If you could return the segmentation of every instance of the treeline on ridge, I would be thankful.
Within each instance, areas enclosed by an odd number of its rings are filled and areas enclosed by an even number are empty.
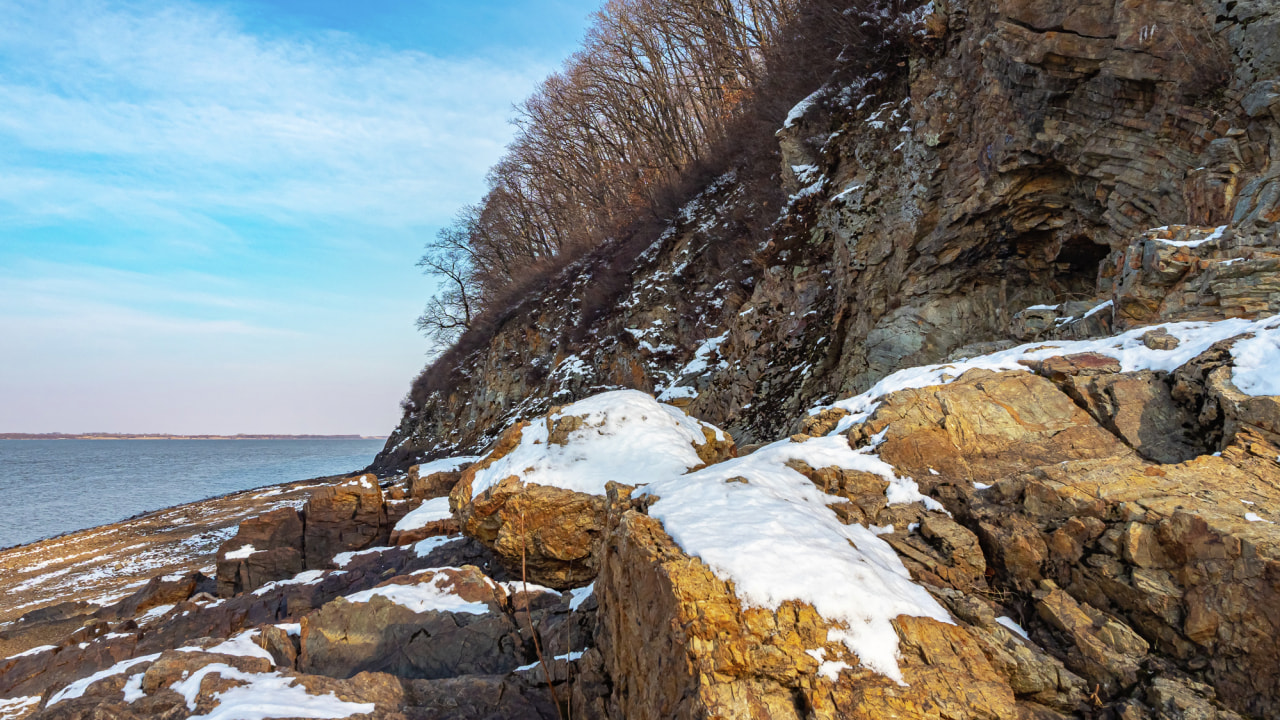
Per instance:
[[[608,272],[621,276],[670,215],[711,178],[733,167],[748,176],[738,180],[757,189],[762,206],[776,193],[777,149],[773,135],[794,103],[841,75],[878,78],[882,83],[900,75],[913,28],[908,16],[921,0],[609,0],[596,16],[581,49],[517,108],[517,132],[504,157],[489,171],[487,194],[477,203],[462,209],[453,223],[428,244],[420,264],[440,285],[417,324],[443,351],[415,382],[407,402],[420,405],[429,393],[447,386],[447,378],[462,358],[486,343],[519,300],[548,285],[569,262],[605,248],[616,251]],[[594,278],[604,287],[620,285],[620,278]]]

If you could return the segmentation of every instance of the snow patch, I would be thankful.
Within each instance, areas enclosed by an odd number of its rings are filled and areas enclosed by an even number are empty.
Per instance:
[[[619,390],[596,395],[568,406],[546,420],[535,422],[524,428],[519,446],[476,475],[472,487],[473,498],[506,478],[515,476],[523,482],[555,487],[588,494],[604,494],[606,482],[615,481],[633,484],[648,476],[665,477],[680,474],[702,463],[694,447],[708,442],[702,428],[712,429],[723,440],[723,432],[701,423],[673,407],[659,403],[647,394],[632,390]],[[584,417],[583,426],[569,434],[567,445],[548,444],[549,425],[559,419],[573,416]]]
[[[453,518],[449,508],[449,498],[446,496],[425,501],[423,504],[403,517],[393,528],[397,531],[404,532],[423,528],[431,523]]]
[[[818,102],[829,92],[829,88],[824,86],[811,94],[791,108],[783,124],[783,129],[790,129],[811,109],[814,104]]]
[[[374,588],[346,596],[347,601],[353,603],[368,603],[375,597],[383,597],[416,613],[432,611],[475,614],[480,615],[489,613],[489,607],[485,603],[467,601],[440,585],[450,579],[446,574],[438,573],[429,582],[412,585],[390,585]]]
[[[1235,343],[1231,350],[1235,367],[1232,377],[1232,382],[1242,393],[1253,396],[1271,396],[1280,395],[1280,373],[1276,369],[1280,361],[1280,315],[1269,319],[1269,327],[1260,327],[1252,338],[1248,338]]]
[[[582,588],[573,589],[569,591],[571,596],[570,603],[570,611],[576,611],[594,592],[594,582],[587,586]]]
[[[257,644],[255,639],[261,632],[257,629],[252,629],[239,634],[207,649],[193,646],[189,646],[177,648],[177,652],[195,652],[246,657],[258,657],[267,659],[274,665],[274,659],[271,654]]]
[[[413,550],[416,556],[420,558],[424,557],[436,549],[450,543],[462,540],[462,537],[455,537],[438,536],[425,539],[413,545]]]
[[[1216,228],[1211,234],[1202,239],[1198,240],[1178,241],[1162,239],[1154,239],[1159,243],[1171,246],[1192,248],[1201,246],[1218,240],[1222,238],[1228,226],[1224,225]],[[1156,231],[1168,230],[1167,226],[1160,228],[1152,229]]]
[[[815,468],[836,467],[877,473],[891,482],[899,481],[888,464],[864,450],[854,452],[843,437],[826,437],[795,443],[785,440],[763,447],[746,457],[729,460],[683,476],[659,477],[641,492],[658,498],[649,511],[688,554],[702,558],[720,578],[732,581],[742,604],[776,610],[789,599],[810,603],[822,617],[842,628],[829,633],[847,646],[865,666],[901,683],[903,678],[897,663],[898,639],[890,620],[900,615],[927,617],[951,624],[950,615],[921,587],[915,584],[894,550],[865,526],[843,524],[827,504],[838,501],[786,464],[795,459]],[[905,498],[915,482],[897,486]]]
[[[229,560],[242,559],[247,558],[253,554],[260,552],[251,544],[245,544],[239,549],[227,553],[224,557]]]
[[[171,604],[167,604],[154,607],[135,620],[139,625],[143,625],[151,621],[158,619],[162,617],[174,609],[175,605]]]
[[[41,700],[41,696],[27,696],[4,699],[0,699],[0,720],[15,720],[28,714],[28,711],[38,704]]]
[[[123,688],[123,697],[126,703],[132,703],[145,697],[145,693],[142,688],[142,683],[145,673],[138,673],[129,677]]]
[[[202,682],[206,676],[215,673],[226,679],[246,683],[213,695],[219,705],[206,715],[192,716],[190,720],[265,720],[269,718],[300,718],[335,719],[374,712],[376,706],[372,703],[354,703],[342,701],[335,694],[311,695],[292,678],[286,677],[277,672],[267,673],[247,673],[222,663],[214,663],[201,668],[188,678],[174,683],[171,688],[183,696],[189,710],[194,711]]]
[[[288,579],[270,582],[253,591],[253,595],[262,596],[280,587],[290,585],[314,585],[320,583],[326,575],[326,571],[320,570],[308,570],[297,574],[293,577]],[[344,574],[344,571],[333,571],[333,574],[338,575]]]
[[[1029,634],[1018,623],[1008,616],[1001,616],[996,618],[997,623],[1005,627],[1030,643]]]
[[[56,645],[42,645],[8,657],[4,660],[11,660],[23,657],[31,656],[58,649]]]
[[[357,551],[351,551],[340,553],[334,556],[333,563],[339,568],[345,568],[355,557],[368,554],[379,554],[394,549],[391,547],[380,546]]]
[[[45,708],[51,707],[64,700],[82,697],[87,689],[95,683],[106,678],[121,674],[133,667],[142,663],[153,662],[160,657],[159,652],[122,661],[103,670],[69,684],[51,697]]]

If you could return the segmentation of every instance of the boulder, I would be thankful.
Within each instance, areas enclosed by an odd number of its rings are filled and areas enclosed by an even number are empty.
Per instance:
[[[902,685],[859,665],[841,643],[830,639],[835,631],[811,606],[791,601],[776,611],[744,606],[731,587],[697,558],[684,554],[657,521],[631,508],[614,515],[596,589],[602,607],[596,641],[613,684],[609,707],[613,716],[637,719],[682,717],[863,718],[903,717],[948,719],[1017,717],[1019,709],[1013,692],[991,665],[977,640],[962,627],[903,615],[893,622],[899,644]]]
[[[883,432],[883,442],[876,449],[881,458],[926,487],[943,480],[971,485],[974,481],[989,484],[1028,468],[1075,459],[1127,457],[1134,453],[1049,380],[1027,372],[997,373],[985,370],[970,370],[950,384],[896,392],[886,396],[868,420],[850,430],[850,442],[863,446]]]
[[[271,655],[275,665],[279,667],[296,668],[300,649],[300,643],[297,636],[276,625],[269,625],[262,628],[258,637],[258,644]]]
[[[220,597],[231,597],[239,593],[254,590],[269,582],[291,577],[303,569],[303,522],[298,512],[291,508],[280,508],[241,522],[236,535],[221,545],[217,555],[217,591]]]
[[[163,605],[173,605],[186,600],[196,593],[210,589],[210,580],[198,571],[193,573],[157,576],[148,581],[144,586],[122,600],[98,611],[94,616],[108,620],[119,620],[133,618],[153,608]]]
[[[366,474],[315,491],[308,500],[305,508],[306,524],[305,528],[306,568],[311,569],[331,567],[333,556],[342,552],[355,551],[386,544],[390,534],[385,500],[374,475]]]
[[[1127,373],[1079,375],[1063,378],[1059,385],[1074,400],[1099,422],[1143,457],[1157,463],[1172,464],[1191,459],[1208,451],[1201,438],[1195,438],[1192,432],[1197,420],[1185,408],[1174,401],[1167,376],[1149,371]]]
[[[503,611],[504,592],[475,567],[468,566],[458,569],[442,569],[394,578],[372,589],[335,600],[302,619],[301,650],[298,665],[301,671],[346,679],[364,671],[387,672],[403,678],[442,678],[470,674],[497,674],[507,672],[527,662],[524,642],[511,617]]]
[[[457,469],[429,472],[423,476],[419,474],[422,466],[416,464],[409,469],[407,474],[408,492],[409,497],[413,499],[429,499],[438,497],[447,496],[460,479],[469,463],[463,463]]]
[[[512,476],[491,487],[460,509],[463,532],[490,547],[501,557],[513,573],[555,588],[576,587],[590,582],[598,571],[598,553],[605,521],[605,503],[601,496],[546,486],[527,485]]]
[[[682,473],[735,456],[733,440],[721,431],[637,391],[613,391],[553,411],[531,423],[519,423],[506,430],[488,455],[465,470],[450,495],[450,504],[464,534],[476,538],[496,552],[514,574],[558,590],[585,585],[596,576],[605,522],[604,487],[609,482],[632,484]]]

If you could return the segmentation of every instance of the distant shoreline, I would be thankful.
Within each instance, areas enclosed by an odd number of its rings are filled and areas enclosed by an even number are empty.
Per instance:
[[[71,434],[55,433],[36,434],[18,433],[0,433],[0,440],[386,440],[386,436],[340,435],[282,435],[260,434],[215,435],[132,434],[106,433]]]

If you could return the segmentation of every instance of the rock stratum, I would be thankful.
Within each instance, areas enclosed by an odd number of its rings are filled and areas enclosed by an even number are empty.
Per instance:
[[[933,2],[918,17],[920,38],[900,87],[820,87],[778,130],[784,208],[752,207],[734,172],[709,185],[635,261],[626,286],[603,310],[586,308],[601,257],[587,257],[514,311],[437,392],[414,404],[367,472],[238,495],[0,553],[0,718],[847,718],[1207,720],[1280,717],[1280,147],[1280,6],[1270,2]],[[745,250],[729,240],[754,226],[768,228],[766,244]]]

